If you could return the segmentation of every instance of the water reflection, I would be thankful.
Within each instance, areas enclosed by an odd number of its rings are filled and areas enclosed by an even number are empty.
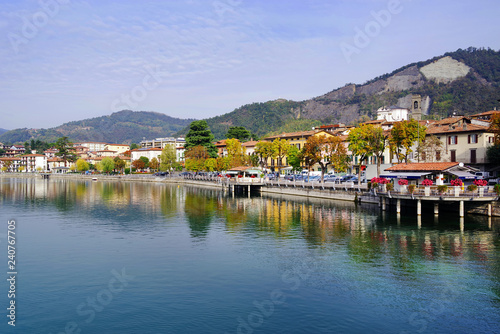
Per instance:
[[[155,231],[164,229],[164,222],[169,222],[172,217],[181,217],[185,222],[193,239],[204,239],[214,227],[233,234],[241,232],[278,239],[301,239],[311,247],[319,247],[343,245],[352,263],[378,263],[389,257],[392,269],[412,273],[416,271],[420,261],[432,261],[439,259],[469,260],[478,263],[492,263],[498,272],[498,218],[474,217],[450,220],[445,217],[416,217],[386,213],[382,214],[376,206],[366,206],[358,207],[352,203],[277,196],[266,196],[249,198],[228,196],[215,189],[141,183],[74,181],[59,179],[48,180],[32,179],[0,179],[0,203],[7,201],[14,205],[31,206],[35,208],[42,204],[54,206],[61,213],[76,211],[90,223],[120,231]]]

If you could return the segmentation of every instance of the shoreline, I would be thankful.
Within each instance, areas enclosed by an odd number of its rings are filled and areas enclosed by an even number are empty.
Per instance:
[[[260,190],[260,194],[270,194],[297,197],[302,197],[322,199],[372,205],[380,203],[379,197],[371,195],[367,192],[359,192],[355,190],[343,191],[327,189],[321,190],[321,189],[282,187],[262,186]],[[68,174],[49,174],[50,178],[72,180],[82,180],[93,181],[94,178],[98,181],[129,182],[140,182],[166,184],[173,184],[202,187],[206,188],[217,189],[221,191],[228,191],[222,185],[206,181],[185,179],[181,177],[160,177],[149,175],[104,175],[100,174],[96,175]],[[42,179],[42,173],[0,173],[0,179],[9,178],[19,178],[34,179],[38,178]],[[470,207],[465,211],[469,214],[486,216],[488,212],[487,204]],[[500,202],[494,202],[491,211],[492,216],[500,217]]]

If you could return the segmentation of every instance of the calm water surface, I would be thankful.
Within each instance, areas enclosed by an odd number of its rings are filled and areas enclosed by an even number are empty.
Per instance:
[[[0,252],[2,277],[7,277],[7,220],[16,219],[16,328],[9,327],[7,315],[9,283],[4,279],[0,285],[1,333],[500,333],[500,223],[494,218],[466,216],[462,230],[456,212],[444,214],[437,220],[424,214],[419,228],[415,213],[409,209],[399,218],[389,213],[382,215],[377,207],[339,202],[277,197],[233,198],[214,190],[155,184],[0,178]]]

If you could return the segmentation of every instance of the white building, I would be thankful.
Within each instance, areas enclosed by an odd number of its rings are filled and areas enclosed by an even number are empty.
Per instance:
[[[141,157],[145,157],[149,159],[150,162],[153,158],[157,158],[158,161],[160,161],[160,156],[162,152],[162,149],[158,148],[139,148],[131,151],[131,160],[132,162],[139,159]]]
[[[144,140],[140,142],[141,147],[144,148],[158,148],[163,149],[166,145],[173,144],[176,148],[185,146],[185,139],[183,138],[165,137],[167,138],[157,138],[153,140]]]
[[[395,106],[385,107],[386,106],[379,108],[377,111],[377,120],[385,120],[388,122],[396,122],[406,120],[410,119],[409,118],[410,110],[402,107]]]
[[[29,172],[46,171],[47,169],[47,156],[40,154],[27,154],[29,155],[25,155],[21,156],[21,163],[25,168],[25,172]]]
[[[79,142],[77,143],[73,143],[73,146],[80,146],[87,147],[89,151],[100,151],[105,150],[105,147],[110,144],[102,142]]]

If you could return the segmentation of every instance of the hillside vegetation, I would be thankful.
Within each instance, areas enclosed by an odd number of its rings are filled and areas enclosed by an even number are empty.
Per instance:
[[[301,101],[278,100],[244,105],[227,114],[206,119],[216,139],[223,139],[230,126],[243,126],[253,133],[262,136],[284,132],[307,130],[316,125],[339,123],[353,124],[363,117],[373,119],[379,107],[396,105],[410,109],[412,94],[419,94],[429,102],[424,117],[433,118],[448,117],[454,113],[465,115],[491,110],[497,106],[500,95],[500,52],[489,49],[468,48],[464,50],[460,49],[425,61],[410,64],[361,84],[347,84],[343,87],[309,100]],[[435,63],[445,57],[449,57],[471,68],[467,75],[446,82],[427,78],[420,70],[426,66]],[[185,129],[178,134],[186,134]]]
[[[164,114],[153,112],[136,112],[125,110],[110,115],[66,123],[58,127],[47,129],[17,129],[0,135],[0,142],[7,142],[11,143],[20,142],[24,142],[33,139],[39,139],[48,142],[54,142],[58,137],[65,136],[74,142],[83,141],[95,141],[113,143],[124,143],[129,144],[133,142],[137,143],[145,138],[149,139],[172,136],[178,131],[189,125],[193,119],[181,119],[173,118]]]

